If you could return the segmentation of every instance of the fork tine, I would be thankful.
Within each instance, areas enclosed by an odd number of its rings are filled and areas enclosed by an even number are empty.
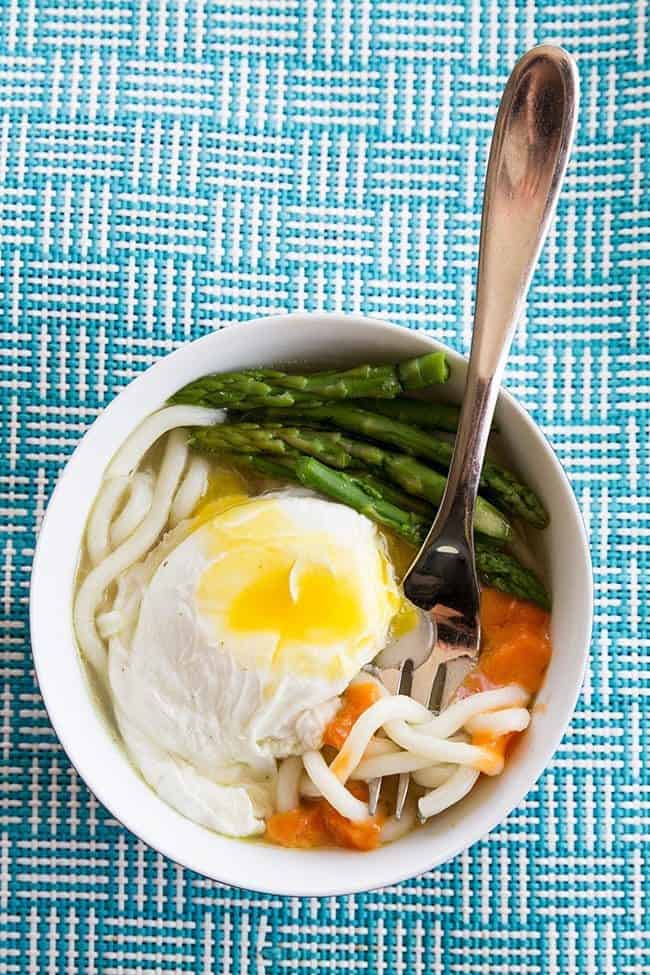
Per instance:
[[[408,658],[402,662],[399,676],[399,680],[396,693],[410,695],[413,678],[413,661]],[[382,787],[383,777],[377,777],[368,783],[369,791],[368,806],[371,817],[376,813]],[[396,818],[400,817],[406,797],[410,776],[400,775],[396,806]],[[403,790],[403,795],[400,803],[400,795]],[[406,778],[406,784],[401,783]],[[399,804],[399,814],[397,810]]]
[[[411,777],[409,773],[403,773],[399,775],[394,816],[399,820],[401,816],[407,796]],[[410,695],[412,690],[414,668],[412,659],[408,659],[404,661],[400,677],[399,694]]]
[[[401,817],[408,793],[411,777],[409,773],[403,773],[399,775],[398,783],[395,810],[395,816],[398,821]]]
[[[374,778],[368,783],[369,791],[369,797],[368,801],[369,813],[372,817],[376,814],[378,803],[380,797],[382,782],[382,778]]]
[[[414,668],[412,659],[407,658],[403,663],[400,675],[398,694],[402,695],[410,695],[412,687]]]
[[[441,661],[437,669],[431,690],[429,702],[429,708],[435,716],[439,715],[441,709],[444,693],[447,675],[447,662]]]

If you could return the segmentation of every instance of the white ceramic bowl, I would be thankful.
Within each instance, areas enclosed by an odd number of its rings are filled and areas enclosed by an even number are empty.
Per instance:
[[[585,666],[591,630],[592,584],[589,552],[583,524],[570,485],[548,442],[523,409],[506,393],[501,394],[497,411],[498,424],[516,465],[542,497],[552,517],[542,543],[553,594],[552,633],[554,652],[530,727],[499,778],[483,779],[465,800],[396,843],[366,854],[335,850],[296,851],[220,836],[180,816],[151,791],[129,762],[117,736],[92,699],[74,640],[71,612],[75,568],[86,519],[108,461],[133,428],[180,387],[206,372],[295,361],[316,365],[400,360],[440,346],[432,337],[361,317],[298,314],[261,320],[215,332],[177,350],[134,380],[95,421],[68,462],[49,504],[35,556],[31,590],[31,627],[33,651],[39,683],[52,723],[67,754],[91,790],[116,818],[151,846],[181,864],[221,882],[277,894],[328,895],[355,892],[398,882],[441,864],[485,835],[523,799],[551,758],[572,715]],[[465,360],[446,349],[453,368],[450,398],[461,399]]]

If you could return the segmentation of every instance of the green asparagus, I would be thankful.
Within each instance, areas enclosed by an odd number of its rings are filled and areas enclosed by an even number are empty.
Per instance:
[[[379,492],[388,501],[397,506],[412,511],[425,517],[432,524],[437,508],[424,500],[407,493],[394,484],[369,473],[360,472],[349,475],[368,493]]]
[[[240,457],[252,467],[265,475],[282,480],[291,479],[355,509],[404,538],[417,548],[423,541],[429,528],[429,519],[403,509],[382,498],[381,491],[376,489],[370,495],[354,477],[326,466],[313,458],[299,455],[285,457],[280,461],[255,454]],[[550,599],[543,585],[531,571],[523,566],[511,555],[482,540],[476,540],[475,549],[477,570],[482,580],[493,587],[534,602],[546,609],[550,608]]]
[[[459,414],[459,408],[452,405],[412,399],[396,398],[392,400],[380,400],[364,399],[355,401],[355,406],[387,416],[400,421],[431,430],[442,430],[452,432],[457,430]]]
[[[436,506],[440,503],[445,487],[445,476],[408,455],[389,452],[379,446],[346,437],[337,431],[325,431],[276,425],[262,425],[251,423],[234,424],[218,424],[212,427],[199,428],[192,434],[191,443],[196,448],[214,452],[262,453],[283,456],[295,451],[312,456],[331,467],[348,470],[360,467],[364,470],[379,470],[409,494],[427,501]],[[475,528],[481,533],[505,541],[511,536],[511,527],[506,517],[497,509],[483,498],[479,496],[475,511]]]
[[[364,397],[390,399],[410,390],[421,389],[436,383],[444,383],[449,375],[449,367],[443,352],[433,352],[397,365],[364,365],[341,371],[329,371],[307,375],[293,375],[277,370],[258,368],[204,376],[185,386],[171,397],[170,402],[244,410],[262,406],[283,407],[323,400],[341,400]]]
[[[443,467],[448,468],[453,450],[453,445],[409,424],[344,403],[330,403],[316,407],[303,407],[289,411],[282,409],[265,410],[260,416],[268,420],[291,418],[294,422],[323,423],[361,435],[380,442],[391,444],[404,452],[433,461]],[[490,461],[485,462],[481,477],[481,486],[491,492],[502,507],[538,528],[544,528],[548,523],[548,516],[540,500],[532,490],[517,480],[511,472]]]
[[[281,479],[296,479],[305,486],[321,493],[344,505],[351,507],[417,545],[426,533],[429,523],[427,519],[413,512],[403,510],[385,499],[377,492],[368,492],[351,476],[330,468],[311,457],[299,455],[271,461],[258,455],[249,455],[244,458],[259,472]]]
[[[240,423],[234,424],[224,423],[194,429],[189,441],[192,447],[214,453],[230,452],[250,454],[259,453],[282,456],[300,452],[315,456],[328,465],[342,469],[351,466],[351,458],[347,450],[341,443],[344,439],[340,433],[274,425],[265,426],[253,423]]]
[[[490,545],[487,541],[475,539],[475,554],[477,570],[483,582],[492,587],[512,594],[522,599],[530,600],[548,611],[551,607],[549,594],[543,585],[533,572],[525,567],[513,556]]]
[[[240,375],[240,381],[236,383],[216,383],[211,376],[203,377],[180,390],[171,397],[169,402],[173,404],[185,404],[221,408],[237,411],[243,411],[259,408],[271,407],[286,408],[302,404],[309,405],[320,404],[320,400],[309,394],[274,387],[248,376]]]

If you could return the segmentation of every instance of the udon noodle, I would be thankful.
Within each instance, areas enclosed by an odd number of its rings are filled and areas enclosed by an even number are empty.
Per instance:
[[[177,406],[164,409],[152,415],[139,426],[114,457],[106,473],[101,491],[95,502],[86,530],[86,547],[92,567],[79,588],[74,607],[74,624],[81,651],[100,674],[106,667],[106,646],[97,629],[96,617],[104,596],[119,575],[143,558],[158,540],[169,521],[171,511],[179,492],[183,492],[179,507],[186,506],[188,492],[181,481],[188,457],[187,434],[178,424],[185,423],[195,426],[212,425],[223,415],[221,411],[188,406]],[[137,476],[138,465],[158,439],[169,432],[161,465],[152,490],[149,473]],[[128,490],[130,499],[116,518],[117,507]],[[194,485],[196,478],[191,464],[186,478],[192,477],[192,493],[197,494]],[[146,480],[149,486],[142,488]]]

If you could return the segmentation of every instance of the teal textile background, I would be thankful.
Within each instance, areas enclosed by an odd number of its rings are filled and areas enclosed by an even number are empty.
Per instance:
[[[0,5],[0,537],[0,973],[204,973],[361,972],[370,975],[493,975],[641,975],[648,970],[650,826],[648,619],[650,351],[647,342],[650,241],[648,6],[641,0],[572,3],[462,0],[5,0]],[[458,349],[467,349],[482,181],[490,130],[502,84],[518,53],[543,38],[564,43],[577,57],[584,89],[578,143],[558,216],[513,351],[506,381],[548,433],[572,479],[591,534],[596,584],[596,619],[590,667],[578,712],[550,769],[517,810],[485,840],[441,869],[391,889],[356,897],[300,901],[223,888],[181,869],[146,848],[108,816],[80,782],[52,732],[33,677],[27,623],[29,573],[38,525],[59,472],[85,427],[134,374],[189,337],[262,314],[299,308],[356,310],[431,331]]]

